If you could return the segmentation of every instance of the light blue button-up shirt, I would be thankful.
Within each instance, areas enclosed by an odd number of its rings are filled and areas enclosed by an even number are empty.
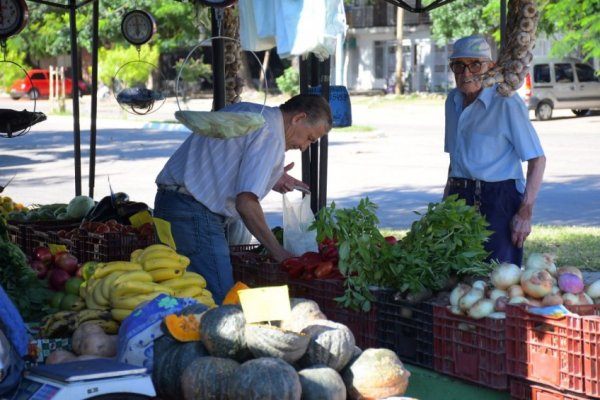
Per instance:
[[[508,97],[498,95],[495,86],[483,90],[472,104],[463,109],[464,94],[457,89],[452,90],[447,97],[445,105],[445,150],[450,156],[450,177],[473,179],[491,182],[515,179],[517,183],[517,189],[522,193],[525,188],[525,180],[523,172],[522,162],[545,155],[544,154],[539,138],[529,119],[528,111],[523,101],[516,95]]]

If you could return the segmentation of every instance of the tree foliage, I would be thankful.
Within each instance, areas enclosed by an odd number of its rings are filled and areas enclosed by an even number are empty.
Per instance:
[[[558,57],[569,55],[576,49],[584,59],[600,56],[600,0],[543,0],[538,2],[540,17],[538,32],[543,33],[553,40],[551,54]],[[432,36],[439,46],[461,37],[477,33],[492,36],[499,44],[500,40],[500,0],[487,1],[483,0],[457,0],[429,12],[432,22]]]

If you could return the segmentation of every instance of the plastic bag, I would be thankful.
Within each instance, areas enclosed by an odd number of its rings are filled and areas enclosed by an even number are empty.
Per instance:
[[[307,230],[315,219],[311,207],[311,196],[306,194],[302,199],[295,201],[290,200],[285,193],[283,196],[283,212],[284,248],[295,255],[300,255],[310,251],[318,252],[318,248],[316,238],[317,234],[317,230]]]

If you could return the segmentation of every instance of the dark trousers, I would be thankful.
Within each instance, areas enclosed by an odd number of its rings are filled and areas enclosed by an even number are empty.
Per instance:
[[[524,195],[517,190],[514,179],[497,182],[486,182],[480,181],[480,193],[477,195],[477,181],[465,179],[451,178],[449,182],[449,194],[457,194],[459,198],[465,199],[468,205],[475,205],[477,200],[479,204],[479,210],[489,224],[488,229],[494,231],[484,246],[491,253],[487,260],[496,260],[500,262],[509,262],[521,267],[523,256],[523,248],[518,248],[513,245],[511,238],[511,221],[521,204]]]

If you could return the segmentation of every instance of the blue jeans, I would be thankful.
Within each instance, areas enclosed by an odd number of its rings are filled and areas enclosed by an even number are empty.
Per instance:
[[[523,248],[517,248],[512,242],[511,234],[512,236],[511,220],[518,210],[524,195],[517,190],[514,180],[507,180],[498,182],[484,182],[481,187],[480,206],[480,212],[485,218],[489,225],[487,229],[493,231],[489,239],[484,245],[485,249],[491,253],[487,260],[497,260],[500,262],[509,262],[521,267],[523,256]],[[456,187],[450,186],[449,194],[458,194],[458,197],[464,199],[468,205],[473,205],[475,198],[475,187],[471,182],[463,187]]]
[[[207,280],[207,289],[211,292],[216,303],[221,304],[226,294],[233,285],[233,275],[228,242],[226,236],[226,226],[229,218],[214,213],[190,196],[173,191],[159,189],[155,198],[154,216],[170,222],[172,234],[177,248],[177,252],[190,258],[191,262],[188,270],[201,274]]]

